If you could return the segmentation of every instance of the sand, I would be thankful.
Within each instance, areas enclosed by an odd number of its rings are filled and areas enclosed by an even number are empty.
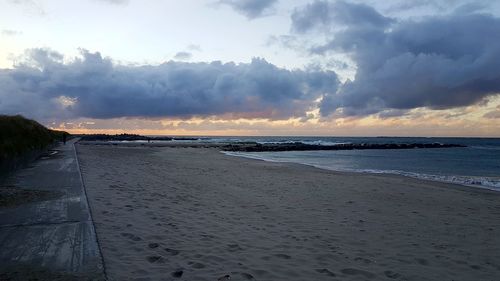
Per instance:
[[[224,155],[215,149],[171,147],[159,148],[82,145],[77,146],[79,159],[109,280],[500,280],[500,195],[495,192],[397,176],[332,172],[301,165],[267,162]]]

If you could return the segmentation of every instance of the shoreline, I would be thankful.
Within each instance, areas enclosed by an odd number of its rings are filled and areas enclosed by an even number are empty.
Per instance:
[[[282,161],[250,156],[247,152],[219,151],[223,154],[234,157],[239,157],[267,162],[286,163],[302,165],[312,167],[323,170],[341,173],[364,174],[377,175],[398,176],[432,182],[449,184],[463,187],[486,190],[496,192],[500,192],[500,187],[475,184],[468,184],[457,181],[445,180],[440,180],[435,177],[447,177],[484,179],[482,180],[491,179],[491,177],[471,176],[462,176],[458,175],[450,176],[443,176],[427,174],[424,174],[413,172],[382,170],[367,169],[353,170],[345,169],[345,170],[330,168],[330,167],[300,162]],[[498,179],[494,178],[494,180],[500,180],[500,176]]]
[[[498,225],[500,195],[493,191],[391,175],[362,174],[330,171],[294,163],[275,163],[227,156],[213,148],[120,146],[76,145],[94,219],[109,277],[117,280],[134,278],[159,279],[168,276],[192,280],[215,280],[230,274],[232,280],[365,280],[494,280],[500,277],[500,229]]]
[[[347,170],[334,169],[329,167],[311,164],[286,161],[277,161],[260,157],[253,157],[244,154],[249,153],[256,153],[254,152],[230,151],[220,149],[223,147],[228,145],[228,143],[202,143],[186,141],[188,142],[153,142],[149,143],[131,142],[120,142],[98,141],[80,141],[79,144],[84,145],[98,145],[105,146],[130,147],[169,148],[167,147],[182,148],[216,148],[220,153],[235,157],[240,157],[268,162],[287,163],[308,166],[323,170],[342,173],[364,174],[375,175],[400,176],[406,178],[416,179],[420,180],[454,185],[458,187],[464,187],[491,191],[494,192],[500,192],[500,187],[496,187],[481,185],[468,184],[455,181],[440,180],[435,178],[429,178],[426,176],[435,177],[458,177],[484,179],[489,179],[492,177],[470,176],[463,176],[457,175],[447,176],[443,176],[428,174],[422,174],[414,172],[409,172],[401,171],[393,172],[385,170],[380,170],[380,172],[374,172],[377,171],[372,169],[358,170]],[[439,149],[447,149],[445,148],[436,148]]]

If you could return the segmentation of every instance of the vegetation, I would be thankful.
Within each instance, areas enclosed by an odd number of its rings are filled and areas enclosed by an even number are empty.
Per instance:
[[[0,115],[0,162],[21,155],[26,152],[38,149],[42,149],[58,140],[63,140],[64,136],[68,137],[69,133],[62,131],[51,130],[33,120],[27,119],[19,115],[14,116]]]

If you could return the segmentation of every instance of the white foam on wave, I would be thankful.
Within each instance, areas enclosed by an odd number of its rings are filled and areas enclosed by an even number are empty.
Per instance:
[[[452,175],[435,175],[419,173],[402,171],[396,170],[380,170],[367,169],[363,170],[352,170],[355,172],[377,173],[380,174],[393,174],[411,177],[421,179],[441,182],[457,184],[467,186],[479,187],[493,190],[500,191],[500,179],[497,179],[485,177],[466,176]]]
[[[260,154],[252,153],[233,152],[221,151],[223,153],[230,156],[242,157],[270,162],[289,163],[296,163],[314,167],[326,170],[341,172],[371,173],[374,174],[392,174],[405,176],[414,178],[447,183],[451,183],[466,186],[482,188],[496,191],[500,191],[500,178],[481,177],[452,175],[434,175],[394,170],[361,169],[351,169],[337,168],[328,166],[312,164],[311,163],[291,161],[287,159],[280,160],[276,159],[271,159]]]
[[[222,151],[220,152],[222,153],[229,156],[242,157],[252,159],[261,160],[269,162],[291,162],[289,161],[281,161],[267,158],[254,154],[238,152]],[[301,164],[303,164],[302,162]],[[305,165],[307,165],[306,163]]]
[[[500,147],[498,146],[472,146],[469,148],[484,150],[500,150]]]

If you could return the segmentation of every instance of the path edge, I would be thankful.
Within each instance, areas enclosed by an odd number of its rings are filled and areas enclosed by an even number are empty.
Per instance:
[[[109,280],[108,276],[107,275],[106,266],[102,252],[102,249],[101,244],[98,237],[97,230],[93,217],[93,215],[90,203],[88,199],[86,188],[81,170],[79,162],[76,144],[80,141],[78,140],[72,144],[74,152],[76,164],[79,175],[81,185],[89,213],[91,223],[95,237],[98,248],[100,258],[102,266],[102,269],[105,280]]]

